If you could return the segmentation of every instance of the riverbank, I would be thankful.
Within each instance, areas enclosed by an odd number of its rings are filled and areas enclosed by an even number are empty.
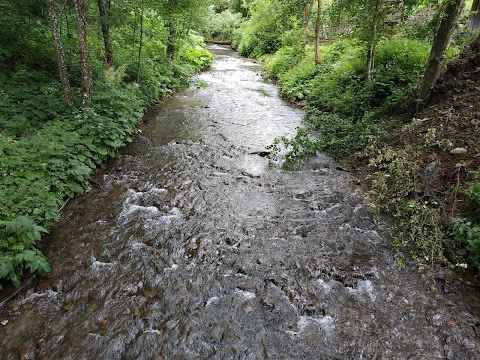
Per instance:
[[[414,244],[421,248],[423,257],[414,257],[422,268],[432,264],[434,257],[446,266],[460,273],[467,269],[476,276],[480,267],[480,217],[480,128],[479,115],[475,105],[480,99],[477,85],[480,81],[478,66],[480,62],[480,44],[478,40],[457,59],[450,63],[446,71],[433,91],[432,98],[427,107],[405,122],[405,118],[393,118],[393,127],[386,137],[369,150],[358,152],[342,160],[343,166],[358,177],[368,192],[367,196],[374,210],[391,212],[401,225],[400,231],[408,238],[397,243],[407,256],[412,254],[410,246]],[[475,276],[472,281],[478,282]]]
[[[129,143],[144,112],[152,102],[170,95],[180,86],[188,82],[188,77],[210,64],[213,58],[202,45],[202,39],[197,36],[191,36],[175,63],[170,65],[165,62],[150,62],[142,68],[141,83],[130,81],[125,67],[109,68],[102,73],[102,77],[95,82],[91,109],[85,112],[78,108],[70,110],[62,102],[61,88],[56,80],[52,80],[48,73],[19,71],[13,74],[2,73],[1,77],[5,80],[4,92],[8,101],[2,112],[2,121],[11,113],[14,119],[5,126],[0,134],[1,177],[0,182],[0,280],[0,288],[7,282],[20,287],[23,273],[44,273],[51,270],[49,262],[38,249],[37,244],[41,238],[60,217],[59,211],[70,198],[83,194],[90,189],[89,180],[93,170],[105,162],[107,158],[116,156],[118,149]]]
[[[404,266],[406,258],[414,258],[421,270],[439,265],[460,273],[467,268],[477,274],[480,263],[480,233],[475,209],[480,207],[478,183],[479,158],[477,113],[472,104],[478,102],[478,92],[474,85],[478,76],[476,65],[478,51],[473,47],[451,64],[443,79],[436,87],[430,105],[414,117],[404,115],[415,111],[408,99],[413,95],[430,49],[426,43],[397,36],[384,41],[377,47],[375,79],[366,83],[364,76],[364,64],[360,56],[363,50],[357,40],[344,40],[320,47],[321,63],[315,66],[312,48],[298,54],[293,47],[284,47],[274,54],[261,57],[270,76],[276,78],[283,96],[291,102],[306,102],[307,116],[305,129],[300,129],[293,139],[277,139],[270,148],[275,155],[282,143],[289,151],[284,158],[284,168],[297,168],[299,161],[314,155],[320,149],[340,160],[343,168],[355,175],[362,183],[370,210],[377,214],[390,213],[401,225],[391,233],[402,234],[393,240],[399,254],[398,265]],[[449,59],[454,59],[454,51],[450,51]]]

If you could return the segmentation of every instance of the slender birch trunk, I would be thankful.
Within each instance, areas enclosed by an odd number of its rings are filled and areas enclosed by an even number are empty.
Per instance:
[[[57,64],[60,78],[62,86],[64,98],[67,106],[71,109],[73,106],[73,101],[71,93],[71,89],[68,74],[63,47],[61,40],[57,14],[55,10],[55,0],[48,0],[47,5],[52,33],[53,38],[53,42],[56,53]]]
[[[144,1],[142,0],[141,6],[140,23],[140,27],[139,46],[138,52],[137,69],[137,83],[140,83],[140,77],[141,57],[142,50],[143,36],[143,28],[144,8]]]
[[[80,52],[80,63],[82,90],[83,95],[82,102],[84,110],[89,109],[91,105],[92,78],[90,65],[86,32],[86,19],[85,0],[73,0],[75,9],[79,42]]]
[[[319,64],[320,62],[320,56],[319,52],[320,40],[321,20],[322,10],[322,1],[318,0],[317,5],[317,13],[315,31],[315,64]]]

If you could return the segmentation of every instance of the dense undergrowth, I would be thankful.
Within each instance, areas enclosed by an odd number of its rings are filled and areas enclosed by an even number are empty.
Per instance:
[[[394,243],[401,254],[400,259],[407,255],[415,259],[420,268],[441,264],[454,268],[467,266],[467,262],[480,269],[480,231],[478,211],[469,215],[464,208],[454,219],[446,221],[447,207],[442,196],[430,191],[422,162],[433,145],[428,139],[413,143],[405,148],[380,146],[379,142],[394,129],[403,126],[403,121],[411,121],[411,114],[415,112],[415,97],[417,88],[431,49],[432,23],[439,20],[431,16],[429,27],[418,21],[403,24],[403,28],[383,37],[376,46],[374,58],[375,69],[372,81],[367,81],[366,64],[367,46],[360,36],[341,37],[320,46],[320,64],[314,64],[314,47],[307,44],[301,30],[283,31],[279,29],[268,31],[268,26],[275,22],[253,17],[235,34],[233,45],[242,55],[258,58],[264,63],[268,76],[276,79],[281,88],[281,94],[289,100],[306,106],[307,116],[305,124],[294,137],[277,139],[269,147],[274,159],[283,146],[287,151],[281,166],[286,169],[297,167],[300,161],[314,155],[319,150],[327,152],[337,159],[353,158],[368,165],[368,176],[365,182],[369,186],[366,200],[371,210],[377,213],[388,212],[397,220],[398,226],[392,232]],[[471,203],[470,209],[480,209],[480,188],[477,168],[465,179],[466,184],[454,191],[465,195]],[[478,34],[460,27],[449,50],[446,63],[457,57]]]
[[[85,112],[81,110],[79,102],[72,111],[64,105],[62,92],[57,76],[48,69],[4,68],[0,73],[0,82],[4,84],[0,90],[0,209],[0,279],[6,279],[18,287],[24,270],[42,273],[51,270],[47,260],[35,247],[41,237],[59,217],[59,209],[67,199],[85,192],[89,186],[89,178],[93,170],[110,156],[115,156],[117,149],[130,142],[146,107],[153,102],[172,93],[175,88],[185,83],[190,75],[209,64],[213,60],[212,56],[204,47],[202,38],[192,33],[179,44],[176,58],[171,63],[165,56],[144,58],[140,73],[141,83],[137,84],[137,65],[133,62],[125,61],[123,65],[104,70],[102,63],[98,60],[93,64],[95,81],[91,109]],[[74,84],[73,91],[78,102],[80,98],[79,84]],[[148,42],[145,51],[156,45]]]

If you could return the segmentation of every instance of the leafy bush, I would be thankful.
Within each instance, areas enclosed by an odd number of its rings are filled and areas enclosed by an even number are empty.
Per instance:
[[[281,34],[277,32],[272,33],[270,32],[262,32],[253,27],[249,27],[250,22],[247,22],[245,26],[240,27],[234,34],[232,43],[232,47],[236,50],[243,56],[258,58],[262,56],[262,55],[274,53],[281,46]]]
[[[285,156],[282,166],[283,169],[292,169],[296,163],[297,164],[299,160],[304,160],[309,158],[316,153],[318,146],[315,139],[303,128],[297,128],[297,133],[293,139],[289,139],[286,137],[281,137],[281,140],[276,138],[272,144],[265,147],[272,152],[269,155],[270,160],[274,159],[280,151],[280,140],[288,151]]]
[[[383,136],[386,132],[384,124],[378,121],[375,121],[370,118],[365,118],[358,121],[351,117],[343,117],[334,113],[325,112],[310,110],[308,120],[321,135],[320,136],[317,143],[318,149],[326,151],[337,159],[342,158],[351,154],[357,149],[373,144],[379,138]]]
[[[454,234],[458,240],[462,243],[466,243],[467,247],[467,250],[469,254],[469,258],[479,271],[480,269],[480,225],[476,225],[471,221],[464,218],[453,218],[453,225],[454,223],[453,230]]]
[[[274,54],[266,55],[261,59],[264,64],[265,70],[267,70],[270,76],[277,78],[288,71],[288,70],[297,65],[302,56],[293,46],[287,46],[283,47]]]
[[[475,214],[480,221],[480,182],[475,182],[477,183],[472,184],[466,189],[465,193]]]
[[[375,57],[375,71],[373,82],[366,82],[366,63],[363,46],[352,44],[351,41],[335,45],[327,58],[328,63],[327,71],[319,73],[313,81],[312,92],[309,97],[309,104],[311,108],[322,111],[333,112],[346,117],[353,117],[356,122],[366,116],[379,116],[391,113],[412,94],[428,57],[429,51],[428,45],[417,41],[401,38],[393,38],[379,44]],[[331,59],[335,55],[336,60]]]
[[[213,62],[213,55],[206,49],[203,38],[195,33],[191,31],[188,36],[181,44],[179,48],[177,60],[178,60],[183,64],[188,64],[192,67],[190,73],[192,73],[208,66]]]
[[[415,161],[417,153],[413,148],[408,147],[401,151],[397,151],[387,147],[379,149],[372,145],[365,153],[370,159],[369,166],[375,168],[375,172],[369,177],[371,185],[366,197],[369,208],[375,213],[386,212],[391,213],[398,222],[398,226],[394,226],[390,231],[399,250],[410,250],[410,254],[421,268],[446,261],[443,255],[445,235],[441,227],[440,213],[436,205],[436,199],[423,196],[419,187],[422,183],[421,171]]]
[[[312,47],[308,47],[301,58],[296,65],[289,67],[286,71],[279,75],[279,83],[281,87],[281,94],[291,101],[307,99],[312,91],[313,85],[312,80],[318,75],[326,71],[326,67],[324,63],[319,64],[315,64],[314,57],[314,50]],[[329,44],[324,46],[320,46],[319,50],[321,58],[327,53],[331,47]]]
[[[59,84],[44,72],[20,70],[13,73],[0,72],[0,83],[2,83],[2,89],[0,89],[0,128],[3,134],[13,137],[19,137],[35,131],[52,118],[64,114],[69,111],[64,104],[62,90]]]
[[[316,143],[318,149],[326,151],[338,158],[349,155],[355,150],[370,145],[385,134],[389,125],[383,118],[400,110],[402,105],[408,97],[412,95],[429,53],[428,45],[418,41],[401,38],[393,38],[379,44],[375,59],[376,67],[374,81],[366,82],[364,48],[357,40],[344,40],[325,48],[321,64],[315,65],[313,61],[313,54],[307,56],[282,74],[278,69],[287,68],[275,55],[268,66],[278,72],[279,81],[283,94],[291,99],[307,98],[307,120],[321,136]],[[280,59],[288,59],[289,52],[282,49],[277,54]]]
[[[17,287],[20,285],[21,277],[26,268],[30,273],[37,272],[41,274],[51,270],[49,265],[46,259],[39,251],[34,248],[35,243],[39,241],[42,233],[48,232],[45,228],[35,225],[30,218],[23,216],[19,216],[10,221],[0,221],[0,278],[5,278],[13,283]]]
[[[480,271],[480,182],[476,182],[468,186],[465,191],[465,194],[470,203],[473,217],[472,219],[460,218],[453,218],[453,233],[457,240],[462,244],[465,244],[471,261]]]
[[[282,45],[283,35],[289,28],[283,18],[282,9],[272,2],[256,2],[253,5],[252,17],[236,30],[233,37],[232,46],[242,55],[258,58],[266,54],[271,54],[277,51]]]
[[[214,9],[211,9],[211,13],[209,14],[209,18],[205,27],[204,32],[205,37],[209,40],[231,41],[234,31],[241,25],[242,21],[242,13],[233,13],[228,9],[219,13],[214,11]]]

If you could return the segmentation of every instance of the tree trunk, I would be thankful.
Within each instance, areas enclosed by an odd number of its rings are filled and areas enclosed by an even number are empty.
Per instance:
[[[308,42],[308,36],[309,28],[308,30],[309,19],[313,8],[314,0],[309,0],[308,4],[304,7],[303,14],[302,23],[302,27],[304,30],[304,37],[301,48],[304,53]]]
[[[367,67],[366,78],[369,83],[373,80],[374,64],[375,47],[376,43],[377,31],[377,25],[376,21],[373,25],[372,33],[372,37],[368,45],[367,54]]]
[[[317,13],[315,31],[315,64],[319,64],[320,62],[319,46],[320,44],[320,33],[321,25],[322,1],[318,0],[317,5]]]
[[[372,29],[370,34],[370,38],[368,39],[367,56],[367,60],[366,79],[369,83],[373,80],[374,68],[374,63],[375,49],[377,41],[378,26],[380,15],[379,13],[381,0],[377,0],[371,10],[367,9],[367,12],[370,12],[371,17],[372,21]]]
[[[468,28],[471,30],[476,30],[480,29],[480,0],[474,0],[472,6],[471,10],[471,14],[469,17],[469,21]]]
[[[428,98],[440,75],[442,63],[451,41],[452,36],[459,17],[463,8],[464,0],[455,0],[448,3],[445,9],[445,15],[442,19],[434,40],[429,58],[425,69],[423,79],[419,89],[418,96],[419,102],[423,102]]]
[[[174,58],[175,53],[176,31],[173,18],[173,15],[170,15],[170,18],[168,24],[169,33],[168,38],[167,50],[167,54],[171,62]],[[170,2],[172,9],[171,9],[173,12],[173,9],[176,5],[176,0],[170,0]]]
[[[140,81],[140,76],[141,56],[142,49],[143,35],[143,23],[144,11],[143,4],[144,6],[144,1],[142,0],[141,6],[140,23],[140,27],[139,46],[138,52],[137,69],[137,82],[139,85]]]
[[[477,47],[480,48],[480,33],[475,40],[474,40],[470,46],[470,48],[475,50]]]
[[[85,4],[84,0],[73,0],[75,9],[78,33],[79,40],[80,54],[80,63],[82,90],[83,95],[82,102],[84,110],[89,109],[91,105],[92,78],[90,66],[86,33],[86,23]]]
[[[107,1],[107,9],[103,1],[104,0],[98,0],[98,5],[100,17],[102,31],[104,44],[105,54],[105,62],[107,67],[113,66],[113,54],[111,48],[110,36],[109,29],[109,15],[108,13],[110,9],[110,0]]]
[[[55,4],[54,0],[48,0],[47,4],[51,27],[53,39],[54,46],[56,53],[57,63],[59,74],[61,80],[64,97],[66,104],[69,108],[73,108],[73,103],[67,67],[66,65],[63,47],[61,40],[59,27],[58,24],[58,18],[55,9]]]

